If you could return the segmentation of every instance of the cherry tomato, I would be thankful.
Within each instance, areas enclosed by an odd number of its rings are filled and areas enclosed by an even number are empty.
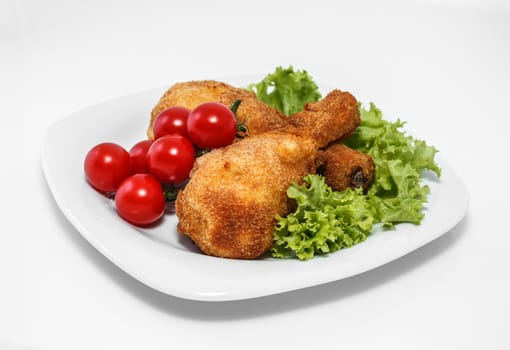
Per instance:
[[[194,148],[191,142],[185,137],[178,135],[168,135],[159,138],[152,143],[147,155],[147,161],[149,172],[158,180],[163,183],[177,184],[187,179],[194,162],[195,157]]]
[[[209,102],[200,105],[190,112],[187,122],[188,134],[191,141],[200,148],[213,148],[222,147],[231,144],[235,138],[236,134],[236,120],[233,112],[226,106],[220,103],[214,102]]]
[[[84,169],[87,180],[96,189],[104,193],[115,192],[122,181],[132,174],[131,162],[129,153],[121,146],[117,144],[109,142],[105,142],[94,146],[86,155],[84,163]]]
[[[148,174],[135,174],[124,180],[119,187],[115,196],[115,203],[118,214],[124,219],[129,222],[136,225],[147,225],[153,223],[158,220],[163,216],[165,209],[165,200],[163,190],[161,184],[152,176]]]
[[[147,153],[149,149],[152,144],[152,140],[144,140],[135,144],[129,151],[130,156],[131,158],[133,173],[148,173],[147,160],[146,162],[147,157]]]
[[[182,107],[170,107],[170,108],[163,110],[156,118],[153,125],[153,129],[154,139],[157,139],[165,135],[171,135],[175,134],[180,135],[187,137],[188,136],[187,127],[187,120],[190,113],[189,109]]]

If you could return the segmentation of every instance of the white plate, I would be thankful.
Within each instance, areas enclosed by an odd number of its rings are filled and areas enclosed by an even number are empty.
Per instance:
[[[83,162],[86,152],[97,143],[105,141],[117,142],[128,149],[136,142],[144,138],[151,110],[166,88],[160,88],[122,97],[93,106],[72,114],[52,125],[45,136],[42,153],[42,163],[47,182],[60,209],[86,240],[121,269],[147,285],[162,292],[182,298],[207,301],[219,301],[245,299],[279,293],[321,284],[355,275],[392,261],[426,244],[452,229],[464,216],[468,203],[468,194],[460,179],[441,157],[436,158],[444,171],[439,181],[432,176],[424,180],[432,189],[426,209],[426,215],[421,225],[404,224],[398,225],[396,230],[375,232],[364,242],[351,248],[304,262],[292,259],[282,260],[268,258],[250,261],[223,259],[203,255],[185,238],[176,233],[177,217],[169,213],[157,226],[142,229],[130,225],[117,216],[112,201],[99,194],[85,182],[83,170]],[[253,77],[222,79],[240,87],[259,79]]]

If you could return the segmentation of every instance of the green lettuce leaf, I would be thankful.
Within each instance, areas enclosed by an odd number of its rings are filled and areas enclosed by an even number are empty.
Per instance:
[[[350,247],[365,240],[373,225],[375,212],[365,196],[356,190],[347,190],[343,192],[334,192],[326,185],[322,176],[314,175],[308,175],[304,178],[305,184],[301,185],[293,184],[287,191],[288,197],[296,200],[298,204],[296,211],[285,218],[278,216],[274,236],[274,244],[272,248],[272,256],[282,258],[295,256],[303,261],[318,255],[330,253],[340,249]]]
[[[288,116],[297,112],[301,111],[306,103],[317,101],[321,96],[317,85],[305,70],[294,70],[291,65],[287,68],[277,67],[273,73],[269,74],[263,79],[260,82],[248,85],[247,89],[254,92],[260,100],[279,110]]]
[[[372,102],[367,110],[360,105],[361,123],[352,136],[343,143],[353,148],[371,155],[376,166],[374,182],[367,194],[371,203],[377,211],[377,221],[388,227],[400,222],[420,223],[423,217],[422,209],[430,190],[428,186],[421,184],[421,176],[424,171],[429,170],[440,176],[441,170],[434,160],[437,149],[427,145],[425,141],[418,140],[405,133],[402,129],[405,124],[399,120],[392,122],[383,119],[382,112]]]
[[[284,217],[278,216],[274,234],[274,243],[271,251],[273,256],[278,258],[295,257],[304,260],[352,246],[365,240],[377,223],[388,229],[399,223],[406,222],[419,224],[423,217],[422,209],[431,188],[421,184],[421,176],[427,169],[440,176],[441,170],[434,160],[437,150],[423,141],[414,139],[402,130],[404,123],[399,120],[393,123],[383,119],[381,111],[372,102],[368,110],[360,105],[361,123],[352,136],[343,142],[351,147],[371,155],[375,164],[375,177],[374,182],[366,194],[359,190],[348,189],[342,192],[336,192],[326,185],[323,177],[316,175],[305,176],[303,185],[294,184],[290,186],[287,192],[288,197],[295,200],[297,204],[296,211]]]

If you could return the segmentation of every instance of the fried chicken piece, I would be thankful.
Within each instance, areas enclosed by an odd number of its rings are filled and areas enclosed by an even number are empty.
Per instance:
[[[286,128],[290,132],[314,138],[322,149],[332,142],[345,138],[351,135],[360,123],[360,116],[356,99],[348,92],[343,92],[337,89],[332,91],[324,98],[316,102],[307,103],[302,111],[290,116],[287,121],[290,125]]]
[[[306,112],[298,118],[305,121],[308,128],[306,132],[291,125],[279,130],[260,134],[245,138],[224,148],[214,150],[198,159],[190,175],[190,180],[184,189],[178,195],[176,202],[176,213],[179,219],[178,231],[190,237],[204,253],[220,257],[249,259],[258,257],[272,246],[274,228],[277,214],[284,216],[289,212],[291,204],[286,195],[287,188],[294,182],[301,183],[304,175],[315,172],[320,147],[337,139],[350,130],[337,127],[340,120],[355,126],[359,116],[356,100],[348,93],[335,90],[326,96],[322,101],[308,105]],[[328,124],[337,129],[337,133],[328,131]]]
[[[225,93],[221,95],[219,102],[231,107],[235,100],[240,100],[241,102],[237,111],[237,118],[238,122],[244,124],[247,129],[247,136],[251,136],[263,133],[268,131],[277,130],[287,125],[287,117],[281,112],[258,99],[256,95],[250,91],[241,89],[237,89]]]
[[[375,166],[371,156],[362,152],[352,149],[345,145],[340,143],[336,143],[331,145],[319,154],[320,166],[318,171],[324,175],[326,183],[334,190],[341,191],[347,188],[361,188],[366,192],[372,183],[374,178]]]
[[[355,98],[348,93],[334,90],[325,98],[316,102],[306,104],[303,111],[297,113],[288,118],[289,125],[286,130],[304,135],[308,135],[316,140],[320,147],[325,147],[320,154],[319,159],[326,181],[334,190],[341,191],[348,187],[360,187],[367,190],[374,178],[374,164],[370,156],[341,144],[331,142],[348,137],[352,134],[360,122],[360,116]],[[323,114],[328,114],[334,118],[322,116]]]
[[[237,112],[237,117],[239,122],[244,123],[248,130],[248,134],[253,135],[272,130],[276,130],[286,124],[286,118],[282,113],[259,100],[253,92],[235,87],[222,82],[211,80],[205,80],[201,81],[193,81],[177,83],[175,84],[165,92],[151,112],[151,117],[147,133],[150,140],[154,138],[152,128],[156,117],[165,109],[176,106],[192,109],[203,103],[210,102],[219,102],[230,107],[235,100],[242,100]]]
[[[176,202],[176,213],[179,219],[178,231],[190,237],[204,253],[221,257],[250,259],[258,257],[272,246],[273,234],[277,214],[284,215],[288,212],[290,204],[286,195],[287,188],[294,182],[299,182],[306,174],[314,172],[317,146],[312,140],[286,133],[275,131],[249,137],[224,148],[214,150],[202,156],[198,165],[192,172],[190,181],[178,195]]]

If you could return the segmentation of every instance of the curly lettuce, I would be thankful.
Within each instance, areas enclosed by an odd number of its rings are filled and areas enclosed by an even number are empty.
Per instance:
[[[287,68],[277,67],[273,73],[269,74],[259,82],[248,85],[247,89],[254,92],[260,100],[284,113],[287,116],[295,113],[301,111],[306,103],[316,101],[321,98],[318,86],[311,77],[305,70],[295,70],[291,65]]]
[[[274,244],[272,248],[272,257],[285,258],[293,255],[302,260],[307,260],[315,256],[331,253],[343,248],[350,247],[365,240],[368,234],[372,229],[374,223],[375,211],[365,196],[361,194],[360,190],[348,190],[341,192],[332,191],[330,187],[326,185],[323,177],[315,175],[308,175],[304,178],[305,184],[301,185],[293,184],[287,191],[288,197],[296,200],[298,205],[295,212],[285,217],[278,216],[274,237]]]
[[[440,176],[441,170],[434,160],[437,149],[422,140],[418,140],[407,134],[402,129],[405,123],[399,120],[393,123],[383,119],[382,113],[376,106],[372,102],[368,110],[360,106],[361,123],[352,136],[344,142],[348,146],[371,155],[376,166],[374,183],[369,190],[367,196],[377,211],[377,220],[385,226],[390,227],[399,222],[407,222],[419,224],[423,217],[422,209],[430,189],[427,185],[421,185],[421,176],[424,171],[429,170]]]
[[[422,210],[430,188],[420,182],[423,171],[429,170],[440,176],[441,170],[434,160],[437,149],[406,134],[402,129],[404,123],[399,120],[393,123],[383,119],[382,113],[372,102],[367,110],[360,105],[361,123],[352,136],[343,142],[349,146],[371,155],[376,166],[374,182],[366,194],[359,190],[348,189],[342,192],[336,192],[326,185],[323,177],[316,175],[305,176],[303,185],[294,184],[290,186],[287,192],[288,197],[295,200],[297,204],[296,210],[285,217],[278,216],[274,234],[274,243],[271,251],[273,256],[278,258],[295,257],[304,260],[352,246],[365,240],[376,224],[389,228],[399,223],[406,222],[419,224],[424,216]]]

